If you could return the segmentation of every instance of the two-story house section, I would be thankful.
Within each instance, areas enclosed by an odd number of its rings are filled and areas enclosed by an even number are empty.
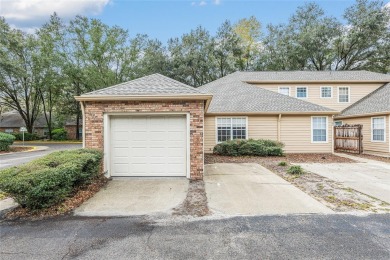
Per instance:
[[[361,99],[390,81],[390,75],[365,71],[298,71],[276,72],[241,72],[235,73],[241,81],[251,84],[286,95],[333,109],[337,111],[341,111]]]
[[[380,89],[390,81],[390,75],[365,71],[293,71],[275,72],[264,71],[260,72],[236,72],[200,87],[201,92],[212,94],[213,97],[205,115],[204,128],[204,152],[211,152],[215,145],[223,141],[237,139],[260,138],[276,140],[284,143],[286,153],[316,153],[333,152],[333,126],[348,123],[345,118],[337,117],[340,113],[366,97]],[[364,127],[366,135],[364,139],[369,139],[369,133],[387,132],[389,117],[382,119],[373,119],[372,124],[367,125],[368,120],[360,122]],[[384,139],[384,146],[388,147],[386,134],[379,136],[375,133],[374,138]],[[362,106],[375,106],[367,101]],[[353,124],[359,124],[359,120],[354,120]],[[369,144],[364,145],[369,148]]]

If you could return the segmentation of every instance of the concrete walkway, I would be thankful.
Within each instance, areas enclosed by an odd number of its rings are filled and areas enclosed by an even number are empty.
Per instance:
[[[75,211],[75,215],[84,216],[123,216],[146,215],[158,213],[169,213],[176,206],[183,202],[187,194],[189,181],[185,178],[126,178],[122,179],[116,179],[109,182],[106,188],[100,191],[78,208]]]
[[[333,211],[269,170],[257,164],[248,163],[246,164],[224,163],[205,165],[205,181],[209,207],[214,211],[230,215],[260,215],[283,214],[327,213],[332,213]]]
[[[386,202],[390,204],[390,164],[383,162],[372,160],[344,154],[337,154],[337,155],[359,161],[356,163],[344,163],[322,164],[315,163],[311,164],[300,164],[304,169],[330,179],[341,183],[348,187],[352,188],[358,191]]]

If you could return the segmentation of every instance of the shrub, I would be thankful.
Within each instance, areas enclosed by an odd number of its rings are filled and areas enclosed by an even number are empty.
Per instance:
[[[7,151],[9,150],[9,146],[12,145],[15,139],[15,137],[13,135],[5,133],[0,132],[0,151]]]
[[[232,156],[283,156],[283,145],[282,143],[270,140],[260,139],[258,140],[250,139],[248,140],[235,140],[223,142],[215,146],[213,150],[213,154]]]
[[[76,150],[62,151],[52,153],[46,156],[26,164],[0,171],[0,190],[6,192],[18,202],[21,206],[26,207],[32,210],[49,207],[62,201],[68,196],[80,185],[88,182],[99,174],[99,170],[102,154],[100,151],[89,149],[80,149]]]
[[[39,138],[39,136],[37,134],[33,133],[33,134],[26,132],[24,134],[24,139],[25,141],[29,141],[38,140]],[[16,140],[21,141],[23,140],[23,133],[14,133],[13,135],[15,136]]]
[[[51,132],[52,138],[54,140],[67,140],[67,131],[63,128],[59,128],[55,129]]]
[[[287,166],[287,162],[283,161],[282,161],[278,163],[278,166]]]
[[[300,175],[304,173],[304,171],[302,167],[298,165],[294,165],[290,167],[287,171],[287,173],[294,175]]]

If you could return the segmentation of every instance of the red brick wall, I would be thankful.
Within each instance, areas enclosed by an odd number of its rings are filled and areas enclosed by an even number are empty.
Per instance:
[[[88,148],[104,149],[104,140],[103,135],[104,131],[103,118],[104,113],[117,112],[138,112],[142,113],[163,112],[190,112],[190,175],[191,179],[203,179],[203,132],[204,108],[204,101],[169,101],[163,102],[155,101],[121,101],[91,102],[85,102],[85,146]]]

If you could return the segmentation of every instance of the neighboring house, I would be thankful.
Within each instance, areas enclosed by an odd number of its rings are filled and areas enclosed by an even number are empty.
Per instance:
[[[77,125],[76,120],[70,120],[66,121],[64,127],[67,132],[67,138],[70,140],[82,139],[82,128],[83,130],[82,123],[82,119],[80,119],[79,125],[77,128]],[[79,133],[79,138],[77,138],[77,130]]]
[[[0,132],[10,133],[10,134],[19,132],[20,128],[25,126],[25,123],[18,111],[14,110],[9,112],[1,113],[0,118]],[[39,136],[45,136],[49,133],[47,133],[46,121],[44,117],[45,116],[39,116],[35,122],[35,127],[34,125],[33,133],[37,134]]]
[[[348,71],[326,72],[296,71],[298,72],[237,72],[200,87],[196,89],[161,75],[155,74],[75,97],[81,103],[83,114],[83,147],[104,149],[104,168],[108,176],[186,176],[192,179],[199,179],[203,177],[203,167],[204,153],[211,153],[215,145],[222,141],[235,139],[264,138],[284,142],[286,153],[333,153],[333,131],[334,117],[343,112],[337,119],[347,122],[347,117],[356,117],[355,123],[363,123],[366,130],[372,128],[374,141],[382,141],[381,146],[371,146],[366,142],[367,149],[386,151],[389,147],[389,89],[390,75],[361,71]],[[368,126],[365,122],[366,117],[373,121]],[[365,106],[371,109],[364,110]]]
[[[363,126],[362,133],[363,131],[363,148],[365,152],[378,153],[390,155],[390,82],[389,84],[384,85],[362,99],[343,110],[338,116],[334,119],[343,124],[362,124]]]

